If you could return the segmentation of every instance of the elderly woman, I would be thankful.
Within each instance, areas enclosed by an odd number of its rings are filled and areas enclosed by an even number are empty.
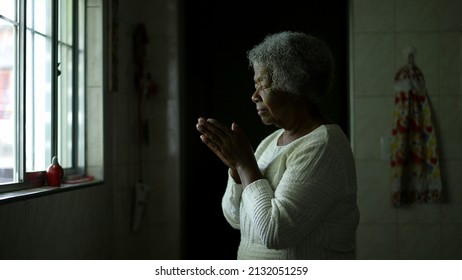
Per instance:
[[[235,122],[229,127],[211,118],[200,117],[196,126],[202,140],[229,168],[229,178],[222,202],[223,215],[232,227],[241,230],[241,239],[237,255],[238,259],[355,259],[355,234],[359,219],[356,194],[356,174],[354,160],[349,142],[340,127],[322,116],[317,104],[331,89],[334,72],[334,60],[330,50],[324,42],[312,36],[297,32],[282,32],[265,37],[263,41],[248,52],[248,58],[254,73],[255,90],[251,98],[263,123],[267,125],[274,125],[279,128],[263,140],[254,152],[243,130]]]

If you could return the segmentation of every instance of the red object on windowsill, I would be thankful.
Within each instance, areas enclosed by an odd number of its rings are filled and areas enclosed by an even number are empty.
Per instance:
[[[59,164],[56,156],[54,157],[53,157],[51,165],[47,168],[47,173],[46,171],[47,179],[47,185],[50,186],[58,187],[60,186],[64,176],[64,171],[62,167]]]
[[[42,187],[45,185],[46,179],[46,172],[44,171],[38,171],[34,172],[27,172],[25,176],[27,182],[33,187]]]
[[[63,183],[68,184],[74,184],[86,182],[92,181],[94,178],[94,176],[93,176],[75,175],[74,176],[70,176],[65,179],[64,179]]]

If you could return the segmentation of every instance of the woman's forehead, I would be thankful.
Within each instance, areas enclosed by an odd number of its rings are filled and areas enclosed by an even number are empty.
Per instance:
[[[266,80],[270,78],[269,71],[266,70],[266,69],[259,67],[254,69],[254,81],[259,81]]]

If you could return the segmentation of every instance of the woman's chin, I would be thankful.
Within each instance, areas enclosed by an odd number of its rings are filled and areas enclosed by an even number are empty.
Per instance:
[[[269,120],[269,119],[262,117],[261,120],[264,125],[271,125],[274,123]]]

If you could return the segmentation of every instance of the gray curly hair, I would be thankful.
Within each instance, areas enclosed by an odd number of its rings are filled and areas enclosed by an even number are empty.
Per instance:
[[[333,83],[335,63],[332,53],[328,46],[321,40],[311,35],[299,32],[286,31],[266,36],[264,40],[247,52],[247,56],[251,69],[263,69],[269,72],[272,82],[272,87],[278,90],[289,93],[306,97],[311,102],[317,103],[326,95],[330,92]]]

